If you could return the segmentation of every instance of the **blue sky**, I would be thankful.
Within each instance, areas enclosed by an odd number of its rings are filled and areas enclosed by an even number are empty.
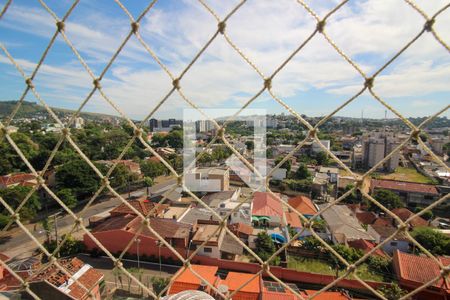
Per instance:
[[[424,18],[401,0],[353,1],[331,17],[326,26],[327,34],[368,74],[372,74],[422,29]],[[331,112],[359,90],[364,80],[320,35],[316,35],[275,78],[273,84],[274,93],[301,114],[320,116]],[[270,75],[305,39],[315,28],[314,20],[295,0],[265,1],[249,0],[227,23],[227,33],[233,41],[265,75]],[[449,105],[450,85],[450,54],[429,34],[425,34],[396,61],[380,74],[375,83],[375,91],[405,116],[428,116]],[[155,5],[141,22],[140,33],[145,41],[173,74],[178,75],[217,29],[216,21],[198,1],[162,1]],[[186,95],[200,107],[215,108],[235,108],[241,106],[262,87],[262,79],[226,42],[222,35],[218,37],[183,78],[181,85]],[[102,83],[106,94],[130,117],[138,119],[145,117],[171,88],[171,81],[137,40],[132,37],[106,75]],[[66,34],[95,73],[99,74],[118,47],[130,28],[128,17],[113,0],[90,1],[82,0],[66,22]],[[37,1],[15,0],[0,23],[0,40],[29,75],[42,54],[55,29],[54,21]],[[76,109],[87,95],[92,81],[62,38],[58,37],[34,82],[37,90],[44,100],[52,106]],[[22,78],[0,50],[0,100],[18,99],[25,86]],[[359,117],[363,110],[366,117],[383,118],[386,109],[366,92],[337,115]],[[160,118],[181,117],[183,109],[190,107],[175,93],[161,108],[155,116]],[[435,27],[444,41],[450,45],[450,8],[438,17]],[[266,108],[271,113],[280,113],[285,110],[265,92],[249,108]],[[114,114],[113,108],[96,94],[83,110]],[[236,5],[237,1],[207,1],[221,18]],[[319,16],[323,16],[338,2],[321,0],[308,2]],[[48,0],[47,4],[61,18],[72,3],[67,0]],[[416,1],[430,16],[445,5],[445,1]],[[135,18],[147,5],[146,1],[122,1]],[[26,100],[37,101],[30,93]],[[387,117],[395,117],[389,111]],[[443,115],[450,117],[448,110]],[[0,0],[2,7],[6,1]]]

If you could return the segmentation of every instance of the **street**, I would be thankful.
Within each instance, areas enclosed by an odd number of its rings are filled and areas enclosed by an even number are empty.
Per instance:
[[[22,258],[30,256],[37,246],[24,231],[17,227],[15,227],[6,232],[0,233],[0,252],[3,253],[12,258]],[[93,204],[85,211],[80,215],[83,219],[85,227],[88,225],[88,219],[92,216],[109,210],[115,207],[121,203],[120,199],[113,197],[110,198]],[[58,236],[69,233],[73,226],[74,220],[72,216],[66,214],[64,215],[60,215],[57,219],[57,224]],[[31,223],[24,226],[42,243],[45,242],[46,234],[39,223]],[[81,238],[84,232],[79,230],[71,234],[75,237]],[[135,194],[137,195],[145,192],[145,188],[131,192],[131,195]],[[128,194],[121,195],[126,199]],[[74,214],[79,215],[76,210]]]

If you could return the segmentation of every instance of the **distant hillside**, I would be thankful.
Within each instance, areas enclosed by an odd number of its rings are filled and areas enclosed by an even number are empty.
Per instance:
[[[24,101],[20,107],[15,117],[16,118],[28,118],[40,116],[48,116],[46,109],[42,106],[36,103],[32,102]],[[18,101],[12,100],[14,101],[0,101],[0,118],[8,117],[16,106]],[[120,117],[115,116],[106,114],[86,112],[81,112],[80,116],[87,119],[120,119]],[[76,111],[72,110],[51,107],[57,116],[63,116],[70,115]]]

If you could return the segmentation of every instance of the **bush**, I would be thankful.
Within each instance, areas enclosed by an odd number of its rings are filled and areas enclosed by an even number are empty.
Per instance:
[[[152,277],[151,281],[153,290],[157,296],[158,295],[166,288],[170,281],[168,278],[157,277]]]
[[[372,255],[368,257],[366,261],[370,268],[372,270],[376,272],[383,273],[389,272],[391,268],[391,261],[387,258],[382,257],[377,255]]]
[[[81,253],[85,252],[86,249],[84,244],[83,241],[76,240],[71,236],[70,235],[61,247],[60,246],[59,252],[59,256],[62,257],[70,256]],[[44,247],[51,253],[56,249],[57,245],[56,241],[47,241],[45,242],[44,243]],[[64,234],[61,238],[60,242],[61,242],[65,239],[65,235]]]
[[[384,286],[380,287],[377,291],[384,296],[389,300],[396,300],[407,294],[407,291],[404,290],[399,287],[396,283],[393,283],[389,286]]]

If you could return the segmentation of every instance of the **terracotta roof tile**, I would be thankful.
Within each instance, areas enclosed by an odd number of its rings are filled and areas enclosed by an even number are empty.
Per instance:
[[[283,214],[283,210],[281,202],[270,194],[265,192],[255,192],[254,194],[253,201],[252,214],[256,216],[277,216],[281,218]],[[277,197],[281,198],[281,194],[275,193]]]
[[[247,235],[251,235],[253,232],[253,227],[249,225],[247,225],[243,223],[235,223],[233,224],[228,225],[228,226],[231,231],[236,234],[242,233]]]
[[[362,239],[358,239],[358,240],[349,241],[348,244],[351,247],[362,250],[365,253],[367,253],[373,249],[376,245],[376,243]],[[388,257],[386,253],[382,250],[381,249],[377,249],[373,254],[383,257]]]
[[[406,221],[409,217],[413,215],[413,213],[409,210],[406,208],[397,208],[392,210],[391,211],[391,212],[398,216],[402,221]],[[421,217],[419,216],[413,219],[412,219],[410,223],[412,227],[428,226],[428,222],[424,219]]]
[[[260,276],[255,276],[255,274],[251,274],[234,272],[229,272],[226,278],[223,282],[223,284],[227,285],[230,292],[234,291],[241,287],[241,284],[248,283],[240,289],[233,297],[234,300],[251,299],[258,299],[260,291]]]
[[[438,191],[434,185],[418,183],[406,182],[391,180],[371,179],[371,187],[372,189],[376,188],[381,189],[396,190],[398,191],[424,193],[427,194],[439,195]]]
[[[314,204],[311,199],[305,196],[301,195],[289,199],[288,202],[291,206],[304,215],[313,215],[318,212]]]
[[[400,279],[406,280],[414,282],[418,284],[422,284],[427,282],[439,276],[440,274],[440,269],[437,263],[432,259],[428,257],[424,256],[419,256],[411,254],[404,253],[397,250],[394,253],[394,263],[400,268],[396,269],[397,275]],[[435,287],[442,288],[450,292],[450,288],[441,277],[434,285]],[[446,266],[450,265],[450,258],[439,257],[440,261]]]
[[[176,274],[172,283],[169,289],[168,294],[175,294],[182,291],[191,289],[196,290],[200,287],[201,283],[201,279],[196,276],[190,269],[184,269]],[[191,264],[191,268],[198,274],[212,285],[214,285],[217,279],[216,274],[218,270],[218,266],[192,265]]]
[[[286,220],[287,225],[288,225],[293,228],[301,228],[303,227],[299,216],[294,212],[285,212]]]
[[[128,205],[129,204],[144,216],[147,216],[152,209],[154,209],[151,216],[157,216],[170,206],[164,204],[154,203],[145,199],[145,197],[140,199],[128,201]],[[111,215],[126,214],[137,215],[129,206],[123,203],[110,211]]]
[[[360,212],[356,212],[355,215],[357,219],[358,219],[360,223],[368,225],[373,223],[377,218],[377,216],[375,213],[367,211],[364,211]]]

